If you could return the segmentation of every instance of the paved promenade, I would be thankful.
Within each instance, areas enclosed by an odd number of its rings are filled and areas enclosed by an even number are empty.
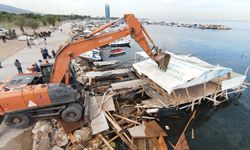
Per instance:
[[[40,58],[42,61],[42,56],[40,50],[40,48],[45,47],[49,50],[50,56],[51,54],[52,47],[56,51],[59,47],[61,45],[65,42],[70,38],[69,34],[70,30],[70,23],[66,23],[59,27],[63,29],[63,31],[62,32],[58,30],[54,32],[53,32],[51,37],[47,38],[47,45],[44,45],[43,39],[40,39],[36,42],[41,43],[36,45],[32,45],[32,48],[30,48],[26,47],[14,54],[8,58],[3,62],[2,63],[3,68],[0,69],[0,81],[4,81],[6,79],[10,78],[16,74],[17,74],[17,70],[14,64],[15,59],[19,59],[19,60],[22,64],[23,71],[25,72],[27,67],[29,67],[32,63],[37,62]],[[5,149],[10,149],[14,148],[14,149],[18,148],[19,145],[18,141],[13,141],[14,138],[20,135],[26,131],[30,131],[31,127],[26,129],[12,129],[8,127],[7,127],[2,123],[0,126],[0,150]],[[32,137],[24,137],[24,140],[31,140]],[[5,147],[6,143],[8,145]],[[7,142],[12,142],[10,143]]]

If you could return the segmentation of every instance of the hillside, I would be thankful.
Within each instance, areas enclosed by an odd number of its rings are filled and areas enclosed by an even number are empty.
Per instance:
[[[12,13],[18,13],[16,14],[25,13],[32,13],[32,11],[27,10],[15,7],[9,5],[1,4],[0,5],[0,11],[2,11]]]

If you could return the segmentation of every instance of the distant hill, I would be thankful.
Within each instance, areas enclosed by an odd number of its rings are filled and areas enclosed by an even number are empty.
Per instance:
[[[0,13],[2,11],[12,13],[18,13],[16,14],[25,13],[34,13],[31,11],[27,10],[15,7],[8,5],[0,4]]]

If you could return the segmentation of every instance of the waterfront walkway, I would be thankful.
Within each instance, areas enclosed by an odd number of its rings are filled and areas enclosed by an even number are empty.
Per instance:
[[[32,48],[30,48],[26,47],[19,51],[14,54],[2,62],[3,69],[2,67],[0,70],[0,81],[4,82],[3,81],[10,78],[16,74],[17,74],[17,70],[14,64],[15,59],[19,59],[22,64],[23,71],[25,72],[27,67],[30,67],[32,63],[38,62],[40,58],[42,61],[42,57],[40,49],[44,47],[46,47],[49,51],[49,52],[51,56],[51,51],[52,49],[57,50],[61,44],[62,45],[65,42],[70,38],[69,32],[71,27],[70,23],[65,23],[58,29],[63,29],[63,31],[57,30],[53,32],[51,37],[47,38],[47,45],[44,45],[43,39],[38,39],[39,44],[35,45],[32,45]],[[8,127],[6,127],[3,122],[0,126],[0,150],[4,149],[8,149],[17,148],[19,143],[18,141],[13,141],[13,139],[15,140],[15,138],[23,133],[28,130],[29,130],[30,133],[31,128],[23,129],[12,129]],[[31,140],[27,138],[33,138],[31,137],[25,137],[25,140]],[[13,143],[11,144],[7,144],[9,142]],[[6,143],[7,145],[7,147],[5,147]],[[9,145],[11,145],[11,147],[8,146]]]

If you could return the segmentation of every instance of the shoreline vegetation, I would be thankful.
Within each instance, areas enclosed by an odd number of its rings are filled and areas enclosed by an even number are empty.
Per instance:
[[[20,30],[21,33],[20,34],[24,35],[31,34],[30,32],[26,32],[27,29],[31,29],[35,34],[37,32],[35,31],[41,27],[50,26],[54,27],[58,22],[69,20],[82,19],[89,17],[90,16],[73,15],[75,14],[69,15],[59,15],[43,14],[27,13],[17,14],[13,13],[3,12],[0,11],[0,28],[5,28],[3,29],[11,30],[15,29]]]

